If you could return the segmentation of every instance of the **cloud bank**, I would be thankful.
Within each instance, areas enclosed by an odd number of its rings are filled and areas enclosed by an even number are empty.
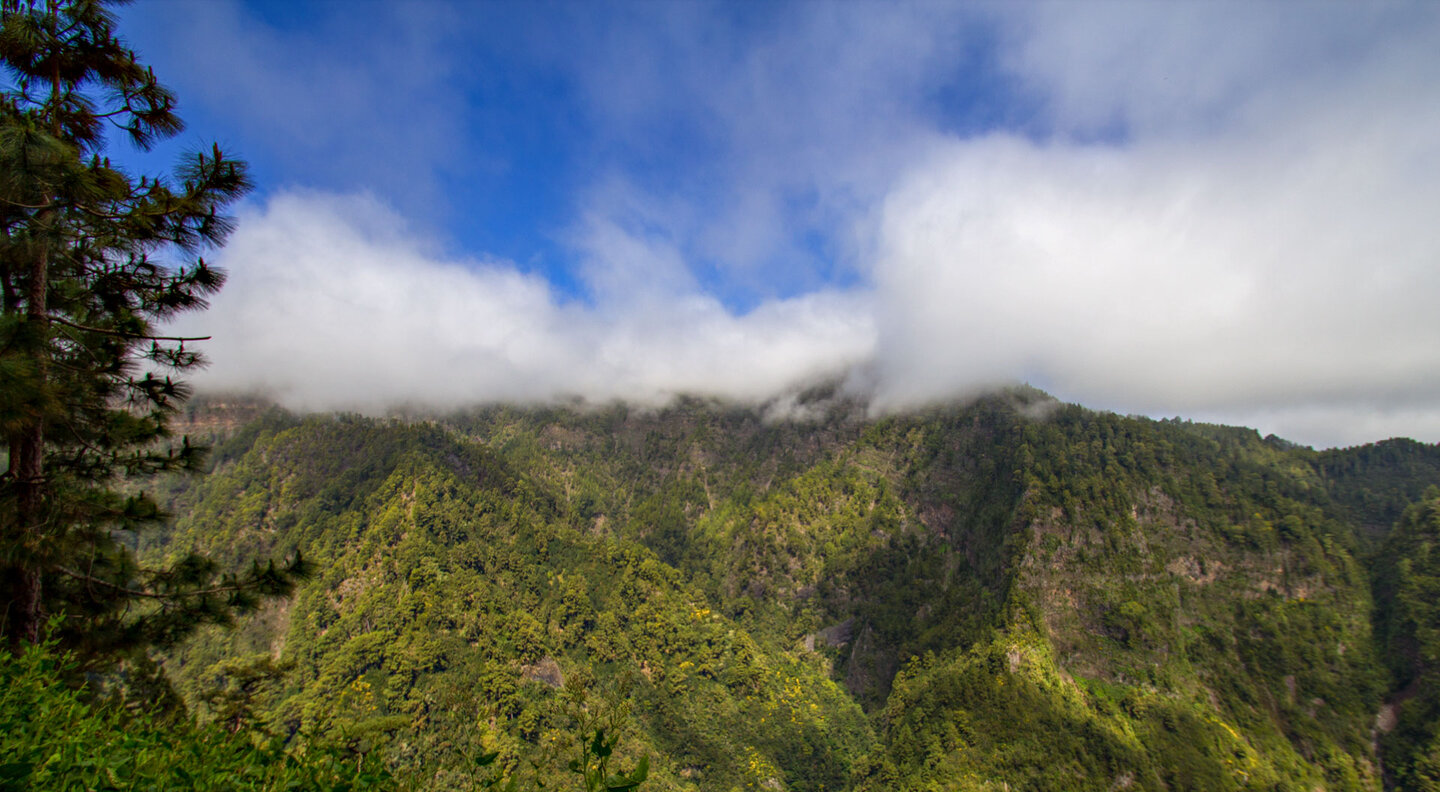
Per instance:
[[[738,317],[712,297],[645,282],[633,271],[623,291],[597,306],[559,302],[547,281],[504,262],[446,260],[405,228],[402,218],[370,197],[302,193],[278,195],[260,210],[247,213],[219,261],[232,277],[207,312],[183,317],[176,329],[213,335],[204,348],[213,365],[195,380],[200,387],[221,390],[263,390],[296,408],[376,410],[398,405],[455,406],[485,401],[568,400],[627,400],[656,405],[683,393],[712,394],[740,400],[758,401],[803,379],[838,375],[872,355],[875,332],[862,296],[824,291],[766,304]],[[598,235],[596,256],[612,251],[622,259],[595,261],[595,269],[614,272],[665,254]]]
[[[586,300],[561,294],[546,276],[506,260],[471,260],[442,253],[382,201],[352,194],[289,190],[251,208],[219,260],[232,279],[209,312],[185,318],[186,331],[215,335],[201,388],[269,388],[294,407],[378,408],[386,404],[581,398],[660,402],[682,391],[758,401],[815,378],[863,368],[877,404],[899,409],[1022,380],[1095,408],[1242,423],[1313,445],[1344,445],[1400,434],[1440,442],[1440,163],[1440,18],[1431,6],[1383,5],[1307,7],[1303,26],[1290,5],[1084,5],[1056,3],[961,13],[917,5],[872,27],[825,6],[800,6],[800,18],[747,37],[703,40],[696,19],[670,20],[670,39],[618,40],[582,57],[594,68],[580,89],[594,106],[598,140],[653,139],[656,124],[715,122],[705,145],[713,164],[660,188],[624,155],[598,170],[566,235]],[[1028,109],[986,126],[936,109],[946,57],[970,51],[977,34],[992,50],[988,72]],[[674,70],[623,66],[656,48],[687,52]],[[814,258],[842,262],[850,277],[816,274]],[[758,296],[740,308],[720,294],[732,286]],[[684,188],[694,178],[721,185],[698,197]],[[791,226],[823,236],[824,256]],[[830,62],[834,79],[808,79]]]

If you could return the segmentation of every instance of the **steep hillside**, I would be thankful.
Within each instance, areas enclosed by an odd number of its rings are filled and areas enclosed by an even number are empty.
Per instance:
[[[1376,560],[1375,589],[1378,604],[1377,634],[1394,676],[1393,691],[1378,721],[1388,774],[1400,789],[1440,790],[1440,489],[1432,487],[1422,499],[1408,508],[1389,535]]]
[[[1022,539],[1003,628],[991,642],[926,658],[908,669],[883,713],[883,752],[871,766],[872,788],[915,787],[949,778],[1018,783],[1033,789],[1377,788],[1380,780],[1368,732],[1385,683],[1371,640],[1369,581],[1355,557],[1352,531],[1321,508],[1323,486],[1303,453],[1278,450],[1247,430],[1131,419],[1064,406],[1043,421],[1026,423],[1021,451],[1024,489],[1013,532]]]
[[[1319,454],[1239,429],[1096,414],[1027,389],[914,414],[870,419],[863,408],[818,388],[783,417],[692,399],[663,410],[485,408],[439,419],[403,421],[265,413],[245,423],[202,408],[198,424],[221,438],[211,476],[169,483],[177,526],[154,554],[197,548],[232,559],[301,552],[322,570],[295,598],[230,631],[204,634],[168,661],[180,689],[202,709],[262,720],[281,733],[310,728],[347,729],[434,789],[473,777],[473,756],[497,749],[506,768],[562,768],[563,743],[587,717],[626,723],[621,759],[652,755],[651,789],[946,789],[1272,788],[1379,789],[1382,775],[1370,729],[1393,683],[1371,633],[1371,579],[1362,563],[1358,493],[1419,491],[1435,446],[1408,447],[1397,465],[1371,447]]]
[[[1423,497],[1426,490],[1440,481],[1440,444],[1426,444],[1398,438],[1354,448],[1327,450],[1316,455],[1315,462],[1336,503],[1346,510],[1346,517],[1360,527],[1362,537],[1373,542],[1380,541],[1408,507]]]
[[[827,675],[820,657],[777,651],[709,607],[704,595],[644,548],[573,523],[561,493],[541,488],[487,449],[439,426],[327,416],[300,421],[272,413],[219,448],[217,471],[175,498],[187,509],[171,542],[237,558],[302,552],[321,571],[300,594],[233,632],[204,635],[171,661],[171,670],[191,700],[260,675],[247,709],[282,734],[324,727],[375,742],[403,770],[437,789],[454,789],[479,754],[499,750],[502,765],[516,770],[573,734],[566,706],[582,696],[593,703],[613,698],[633,701],[635,716],[621,748],[632,764],[641,752],[652,754],[652,789],[759,784],[778,776],[794,789],[838,788],[847,776],[849,759],[866,751],[870,738],[863,714]],[[273,657],[285,673],[262,672]]]

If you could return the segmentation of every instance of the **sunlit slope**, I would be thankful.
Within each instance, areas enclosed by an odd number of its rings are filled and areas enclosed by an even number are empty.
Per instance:
[[[906,670],[882,714],[882,747],[867,770],[869,788],[922,788],[935,782],[976,789],[1000,780],[1033,789],[1367,789],[1381,785],[1369,732],[1386,683],[1372,640],[1369,580],[1357,557],[1353,528],[1336,517],[1309,451],[1265,442],[1249,430],[1134,419],[1065,407],[1025,425],[1020,453],[1023,490],[1013,529],[1017,542],[1002,627],[991,641],[926,657]]]
[[[653,755],[652,788],[909,789],[986,788],[1082,789],[1379,788],[1371,725],[1392,683],[1371,638],[1371,596],[1353,504],[1364,494],[1417,488],[1436,448],[1407,449],[1403,465],[1388,465],[1370,448],[1317,454],[1246,430],[1096,414],[1027,389],[914,414],[879,418],[821,388],[783,416],[690,399],[664,410],[488,408],[422,422],[271,414],[239,426],[210,421],[222,438],[212,476],[175,485],[176,543],[240,557],[302,551],[320,571],[290,604],[194,642],[171,661],[192,701],[217,680],[215,664],[228,657],[275,657],[295,667],[256,694],[255,715],[292,729],[328,721],[394,735],[379,742],[398,765],[442,767],[483,745],[516,762],[560,732],[554,684],[564,677],[623,692],[635,703],[627,756]],[[1367,456],[1341,476],[1347,453]]]
[[[829,676],[819,656],[779,651],[716,611],[678,572],[641,547],[576,524],[557,495],[489,451],[442,427],[351,418],[294,419],[273,414],[221,447],[216,471],[176,498],[189,506],[173,540],[223,554],[303,552],[318,571],[294,598],[229,633],[213,631],[190,643],[170,664],[191,699],[241,672],[216,665],[229,658],[276,657],[290,668],[282,678],[256,692],[254,714],[279,730],[332,729],[372,738],[398,765],[437,789],[453,787],[446,767],[462,768],[484,750],[501,750],[503,763],[519,764],[562,728],[556,685],[577,674],[597,693],[613,688],[634,701],[633,729],[620,749],[631,761],[647,751],[652,757],[651,788],[725,788],[779,777],[794,789],[840,788],[851,760],[869,748],[869,729],[859,708]]]

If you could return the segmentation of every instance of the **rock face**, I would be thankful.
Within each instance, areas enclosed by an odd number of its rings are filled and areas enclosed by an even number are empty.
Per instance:
[[[853,617],[836,624],[831,625],[816,632],[807,634],[805,638],[805,644],[807,651],[815,651],[817,647],[823,648],[828,647],[839,648],[849,644],[853,636],[855,623]]]
[[[563,687],[565,679],[563,672],[558,662],[555,658],[547,656],[535,664],[522,664],[521,669],[521,675],[524,679],[541,683],[556,689]]]
[[[211,477],[175,485],[179,523],[164,552],[190,547],[244,558],[299,549],[322,568],[279,621],[258,619],[180,651],[181,688],[194,698],[212,658],[280,646],[297,671],[264,705],[283,726],[301,728],[359,680],[372,687],[377,711],[424,725],[404,744],[501,747],[518,757],[563,719],[549,708],[577,682],[631,700],[635,746],[653,755],[653,789],[1105,789],[1380,788],[1372,729],[1388,684],[1371,627],[1371,580],[1351,501],[1385,513],[1396,471],[1374,461],[1357,473],[1339,456],[1262,440],[1250,430],[1113,416],[1057,404],[1035,391],[1017,391],[963,405],[873,420],[853,404],[810,405],[804,422],[769,420],[760,412],[689,399],[662,411],[492,408],[417,422],[322,416],[303,420],[261,410],[250,423],[196,417],[222,437]],[[1421,471],[1433,450],[1407,448],[1405,469]]]
[[[171,428],[175,434],[188,435],[196,439],[206,438],[210,439],[228,437],[244,426],[254,421],[267,411],[275,409],[270,403],[257,397],[247,396],[231,396],[223,397],[211,396],[196,399],[187,404],[184,410],[171,421]]]

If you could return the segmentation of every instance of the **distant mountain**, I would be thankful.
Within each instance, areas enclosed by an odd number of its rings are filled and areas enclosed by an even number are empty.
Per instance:
[[[165,482],[175,527],[144,551],[160,555],[196,548],[228,561],[301,552],[321,570],[295,597],[228,631],[206,631],[165,661],[178,688],[200,711],[261,721],[279,733],[323,727],[362,740],[426,787],[451,790],[476,781],[474,756],[499,751],[498,766],[554,779],[576,723],[599,717],[623,732],[617,759],[630,764],[649,753],[652,790],[1155,789],[1381,789],[1386,777],[1414,786],[1428,751],[1424,726],[1389,733],[1397,694],[1429,685],[1434,658],[1394,663],[1393,645],[1424,646],[1438,626],[1410,610],[1395,548],[1416,530],[1387,527],[1440,479],[1440,447],[1402,440],[1324,453],[1261,437],[1253,430],[1094,413],[1025,388],[913,414],[877,418],[821,387],[789,406],[788,416],[691,398],[659,410],[488,407],[434,418],[297,417],[255,402],[197,403],[189,429],[216,441],[211,475]]]

